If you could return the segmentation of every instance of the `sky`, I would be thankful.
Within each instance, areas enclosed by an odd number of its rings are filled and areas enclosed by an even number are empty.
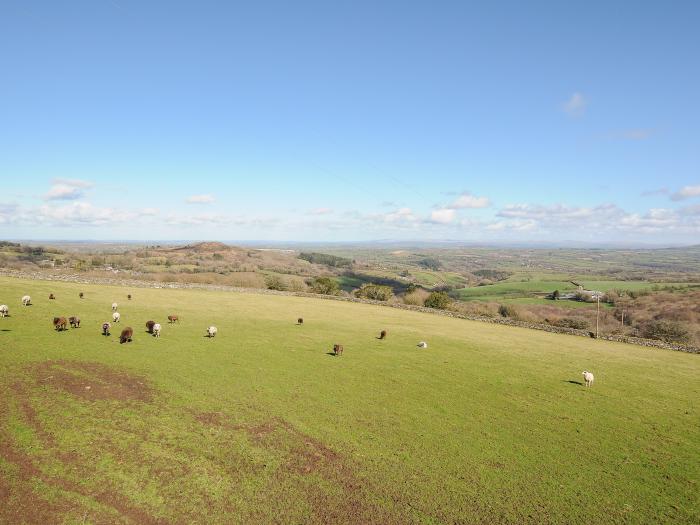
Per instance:
[[[104,0],[74,1],[0,0],[0,239],[265,240],[309,241],[416,240],[700,244],[700,3],[695,1],[483,2],[453,1],[261,1],[251,2]]]

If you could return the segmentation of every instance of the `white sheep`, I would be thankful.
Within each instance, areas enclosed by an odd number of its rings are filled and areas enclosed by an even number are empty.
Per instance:
[[[211,337],[215,337],[217,333],[217,329],[215,326],[211,326],[207,328],[207,336],[211,338]]]
[[[119,305],[115,302],[113,303],[112,304],[112,310],[115,311],[117,310],[118,306]]]
[[[594,381],[594,377],[593,373],[584,370],[582,374],[585,382],[585,386],[588,387],[592,386],[592,384]]]
[[[427,342],[423,341],[420,341],[417,346],[420,348],[428,348],[428,346]]]
[[[4,318],[5,317],[9,315],[9,310],[8,306],[3,304],[4,305],[0,305],[0,317]]]
[[[158,323],[157,323],[153,325],[153,333],[154,337],[160,337],[161,329],[161,325]]]
[[[27,306],[31,304],[31,297],[28,295],[26,295],[22,297],[21,301],[23,306]]]
[[[121,317],[119,312],[114,312],[112,318],[113,316],[113,322],[117,323],[120,322],[120,317]]]

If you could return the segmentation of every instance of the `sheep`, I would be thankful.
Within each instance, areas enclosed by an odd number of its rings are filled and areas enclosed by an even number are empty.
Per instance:
[[[26,306],[31,305],[31,297],[28,295],[26,295],[22,297],[21,302],[23,306]]]
[[[53,324],[56,331],[62,331],[67,329],[67,322],[65,317],[54,317],[53,320]]]
[[[382,340],[386,339],[387,335],[387,334],[386,330],[382,330],[379,335],[378,339]]]
[[[179,321],[179,317],[176,315],[169,315],[168,318],[169,323],[171,323],[171,324]]]
[[[594,381],[594,374],[588,371],[583,371],[582,374],[585,382],[585,386],[588,387],[592,386],[592,384]]]
[[[427,342],[423,341],[420,341],[417,346],[420,348],[428,348],[428,346]]]
[[[127,297],[128,300],[131,300],[132,298],[131,294],[128,294]]]
[[[147,332],[152,334],[153,332],[154,325],[156,324],[155,321],[151,320],[150,320],[146,322],[146,330]]]
[[[113,302],[112,305],[112,310],[113,312],[117,311],[118,307],[118,304],[115,302]]]
[[[298,318],[297,323],[298,325],[302,325],[304,321],[302,317]]]
[[[120,344],[121,344],[132,341],[133,333],[133,329],[130,327],[126,327],[126,328],[122,330],[120,337]]]
[[[55,300],[55,297],[53,293],[50,293],[49,298],[49,300]]]
[[[79,298],[82,299],[84,298],[84,293],[82,292],[79,293]]]
[[[161,329],[161,325],[158,323],[157,323],[153,325],[153,333],[154,337],[160,337]]]
[[[70,326],[73,328],[79,328],[80,326],[80,318],[76,316],[70,316],[69,319]]]
[[[110,335],[110,331],[111,325],[109,322],[104,322],[102,325],[102,333],[104,336],[108,336]]]
[[[120,322],[120,313],[118,312],[114,312],[112,316],[113,318],[113,322],[117,323]]]
[[[7,305],[2,304],[1,306],[0,304],[0,317],[5,318],[3,317],[9,316],[9,309]]]
[[[343,353],[343,345],[338,344],[334,344],[333,348],[333,352],[336,356],[344,354]]]
[[[215,326],[209,326],[207,329],[207,337],[211,338],[216,336],[218,330],[217,329]]]

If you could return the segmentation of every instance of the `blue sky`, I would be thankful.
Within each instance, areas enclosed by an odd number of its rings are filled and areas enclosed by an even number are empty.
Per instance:
[[[242,239],[311,240],[446,239],[481,241],[601,241],[696,244],[700,239],[700,39],[698,2],[301,2],[146,2],[123,0],[49,2],[0,0],[0,238],[77,239]]]

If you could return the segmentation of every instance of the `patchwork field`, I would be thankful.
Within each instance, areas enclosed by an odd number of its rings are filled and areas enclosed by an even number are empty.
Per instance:
[[[456,319],[377,306],[316,299],[195,290],[125,288],[0,278],[0,304],[8,304],[11,315],[0,322],[0,523],[699,523],[700,515],[700,356]],[[82,328],[56,333],[50,321],[55,315],[80,315]],[[110,319],[114,300],[123,318],[108,337],[101,336],[100,323]],[[149,318],[164,325],[159,340],[144,332]],[[118,332],[125,326],[134,327],[134,342],[119,345]],[[581,370],[592,370],[597,379],[590,390],[582,386]],[[209,323],[219,327],[216,339],[203,337]],[[345,346],[342,358],[328,353],[335,342]],[[31,294],[33,306],[21,307],[20,297]],[[180,324],[167,324],[171,312],[180,316]],[[382,328],[389,332],[386,342],[375,338]],[[422,339],[429,343],[429,349],[415,348]]]

